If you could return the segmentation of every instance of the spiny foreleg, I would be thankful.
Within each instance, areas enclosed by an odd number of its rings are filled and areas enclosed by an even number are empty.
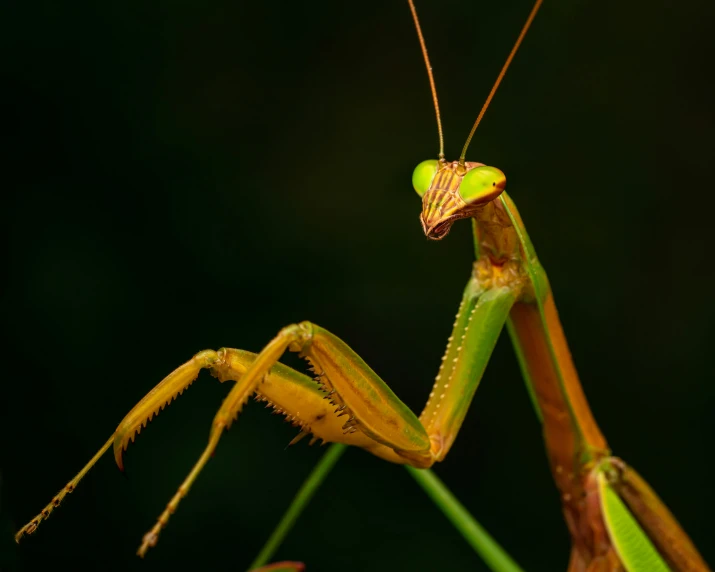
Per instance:
[[[408,463],[423,467],[433,464],[429,439],[419,420],[395,395],[390,389],[349,346],[329,332],[308,321],[285,327],[255,358],[246,370],[240,351],[224,349],[218,351],[219,359],[212,364],[212,372],[220,379],[238,379],[214,418],[207,446],[158,519],[155,525],[144,537],[137,554],[144,556],[149,548],[157,543],[159,534],[215,450],[221,435],[237,417],[246,401],[254,392],[286,412],[308,431],[326,440],[360,446],[381,457],[399,463]],[[274,383],[268,375],[278,365],[277,361],[286,350],[297,352],[310,362],[324,392],[319,399],[324,403],[323,409],[313,406],[298,410],[295,404],[311,398],[311,393],[293,384]],[[348,416],[346,421],[337,419],[340,415]]]
[[[198,353],[189,361],[172,372],[155,387],[125,416],[109,439],[73,479],[68,482],[65,486],[38,515],[20,529],[15,535],[16,542],[20,541],[24,535],[33,533],[42,521],[47,519],[54,509],[58,507],[66,495],[74,491],[78,483],[108,449],[113,445],[115,459],[119,468],[123,471],[122,452],[127,449],[128,444],[155,415],[180,394],[196,379],[201,369],[209,367],[219,359],[218,354],[210,349]]]

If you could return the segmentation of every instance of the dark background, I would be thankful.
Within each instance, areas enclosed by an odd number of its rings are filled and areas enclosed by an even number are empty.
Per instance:
[[[10,537],[90,458],[129,409],[166,374],[200,349],[225,345],[257,351],[285,324],[308,318],[342,336],[418,414],[428,395],[473,257],[468,223],[458,224],[443,243],[427,242],[418,223],[420,203],[409,182],[415,164],[438,153],[429,86],[405,2],[125,2],[12,2],[2,20],[9,171],[1,211],[5,272],[0,303],[4,373],[0,394],[0,567],[4,570],[246,568],[322,451],[304,443],[284,449],[296,431],[253,403],[230,432],[144,563],[134,556],[136,548],[205,445],[211,419],[227,390],[206,374],[157,418],[126,453],[127,479],[107,455],[39,532],[17,548]],[[712,263],[713,149],[712,25],[715,7],[711,0],[570,1],[546,1],[474,140],[468,158],[500,166],[550,278],[567,336],[594,412],[615,451],[647,477],[713,565],[713,448],[715,276]],[[569,544],[536,422],[507,337],[500,342],[450,457],[434,470],[526,570],[565,570]],[[309,570],[484,569],[483,565],[402,469],[350,449],[277,554],[309,563]],[[455,157],[531,7],[531,1],[418,3],[440,93],[449,157]]]

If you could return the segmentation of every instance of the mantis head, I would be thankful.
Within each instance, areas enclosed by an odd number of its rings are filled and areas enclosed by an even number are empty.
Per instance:
[[[459,161],[450,162],[433,160],[427,160],[419,164],[413,172],[412,182],[416,192],[422,197],[423,207],[420,218],[425,235],[430,239],[439,240],[447,235],[452,225],[456,220],[472,216],[478,208],[494,200],[503,192],[506,182],[505,174],[498,169],[474,162],[465,162],[461,165]]]

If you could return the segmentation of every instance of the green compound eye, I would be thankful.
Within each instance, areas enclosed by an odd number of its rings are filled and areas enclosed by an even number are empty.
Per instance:
[[[412,179],[413,187],[419,196],[423,196],[428,189],[438,169],[440,163],[436,160],[427,160],[420,163],[413,172]]]
[[[477,202],[488,202],[494,199],[504,190],[506,181],[504,173],[495,167],[483,166],[476,167],[465,174],[459,188],[459,193],[463,200],[468,203]]]

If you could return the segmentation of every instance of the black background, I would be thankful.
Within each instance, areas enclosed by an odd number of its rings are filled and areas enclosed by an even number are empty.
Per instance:
[[[427,242],[418,223],[420,203],[409,182],[415,164],[438,153],[427,79],[407,6],[404,2],[13,2],[2,20],[6,87],[7,187],[0,212],[6,274],[0,300],[4,373],[0,391],[1,569],[245,569],[322,451],[302,444],[284,449],[296,431],[253,403],[230,432],[144,563],[133,552],[203,448],[214,412],[228,389],[206,374],[157,418],[126,453],[127,479],[107,455],[37,534],[16,548],[11,536],[90,458],[129,409],[168,372],[202,348],[226,345],[258,351],[283,325],[307,318],[342,336],[418,414],[430,389],[472,259],[469,224],[458,224],[443,243]],[[567,336],[594,412],[616,453],[635,466],[663,497],[710,562],[715,564],[713,462],[715,272],[712,263],[714,96],[712,82],[714,4],[709,0],[603,2],[547,0],[478,132],[468,158],[501,167],[549,276]],[[462,432],[448,458],[434,470],[526,570],[565,570],[569,545],[536,422],[507,337],[497,347]],[[346,454],[276,555],[308,562],[308,570],[485,569],[483,565],[404,471],[353,449]],[[449,157],[455,157],[531,7],[529,0],[469,3],[454,0],[419,4],[440,95]]]

